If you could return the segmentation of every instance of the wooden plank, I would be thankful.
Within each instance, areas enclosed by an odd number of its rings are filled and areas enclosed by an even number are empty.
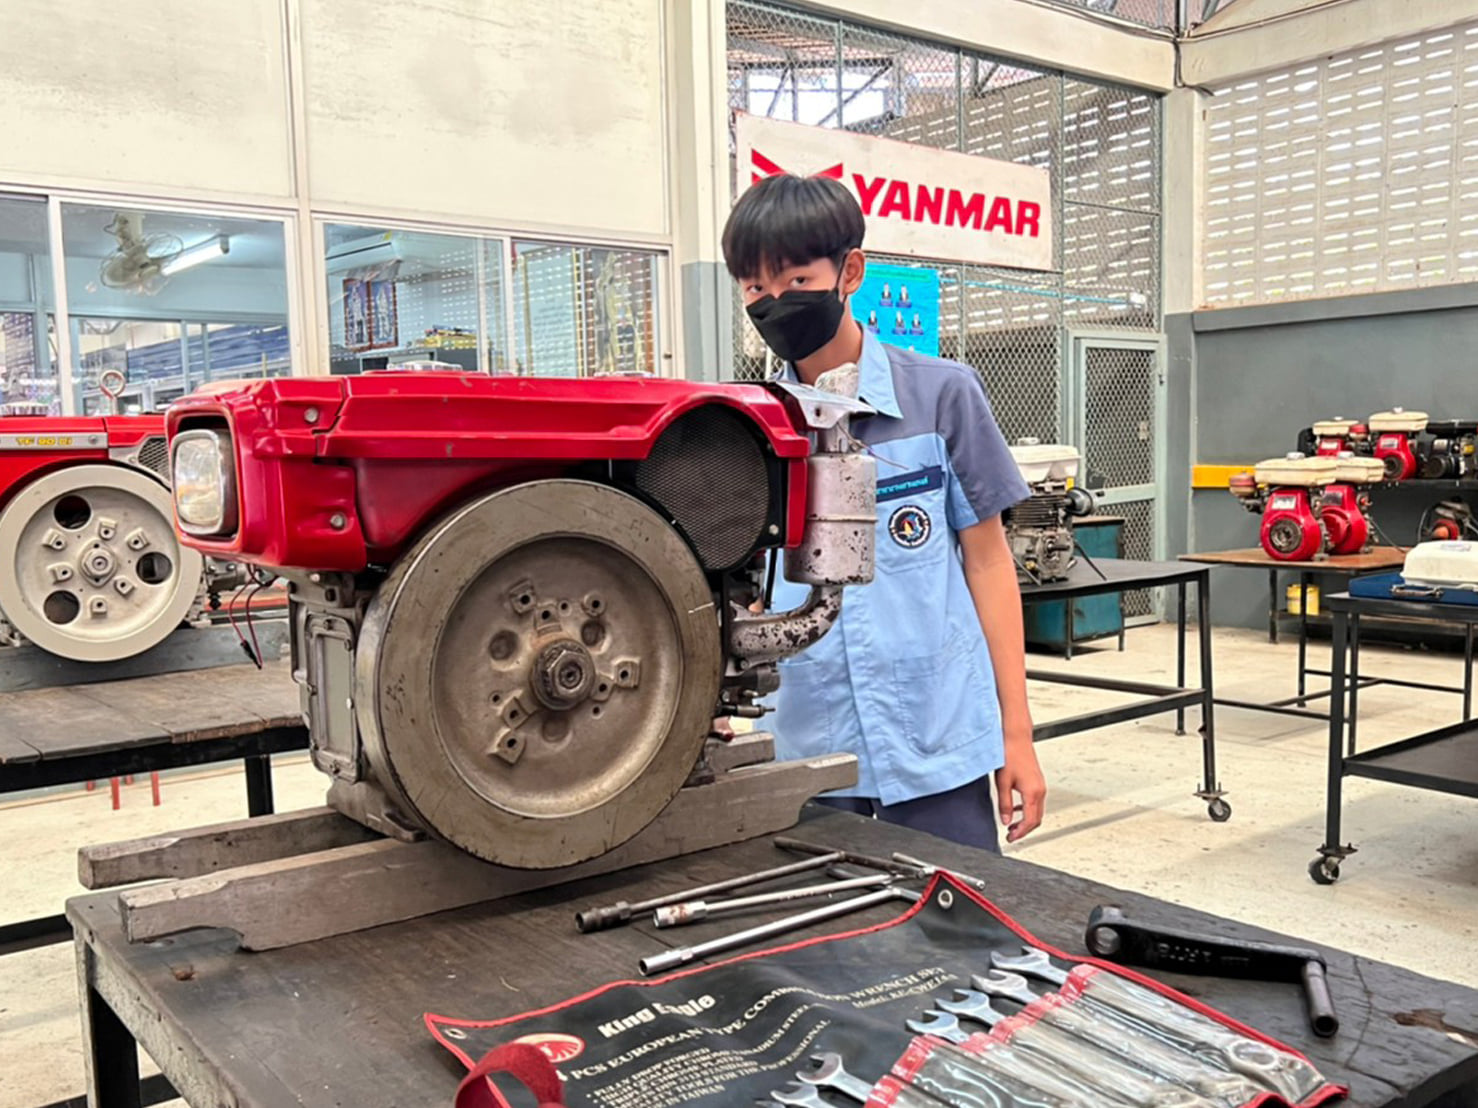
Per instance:
[[[301,721],[298,689],[286,664],[278,664],[258,670],[250,666],[229,670],[201,670],[74,688],[77,693],[138,719],[153,723],[176,741],[194,741],[245,733],[271,726],[291,725]]]
[[[1367,552],[1356,555],[1338,555],[1319,560],[1290,562],[1273,559],[1260,547],[1208,552],[1198,552],[1181,555],[1181,561],[1196,563],[1266,569],[1356,574],[1401,567],[1405,560],[1405,551],[1396,547],[1378,546]]]
[[[3,722],[3,717],[0,717],[0,766],[39,761],[41,756],[37,748],[17,737]]]
[[[20,735],[46,759],[110,750],[137,744],[167,740],[170,732],[157,724],[131,716],[119,707],[105,703],[75,688],[38,689],[0,697],[0,730],[13,735]]]
[[[181,628],[157,646],[131,658],[111,663],[76,662],[50,653],[32,645],[0,649],[0,693],[129,679],[190,670],[249,665],[237,634],[227,626]],[[288,623],[287,619],[255,619],[253,623],[261,653],[269,664],[288,658]]]
[[[577,934],[571,917],[580,908],[624,899],[636,901],[778,864],[792,857],[760,839],[315,944],[242,955],[225,932],[199,931],[156,944],[128,944],[122,932],[115,893],[92,894],[70,901],[67,914],[90,951],[92,980],[191,1103],[263,1108],[287,1103],[303,1108],[448,1102],[463,1070],[427,1040],[421,1016],[427,1011],[492,1020],[546,1007],[635,974],[639,957],[730,932],[740,924],[722,917],[673,932],[653,931],[646,922],[592,935]],[[1478,991],[1421,976],[1388,964],[1329,950],[1329,980],[1345,1030],[1331,1040],[1311,1036],[1296,987],[1280,984],[1156,973],[1174,986],[1302,1050],[1330,1079],[1351,1085],[1351,1108],[1413,1108],[1478,1077],[1478,1054],[1457,1029],[1478,1027]],[[992,899],[1046,942],[1080,954],[1087,912],[1098,903],[1120,904],[1131,916],[1186,930],[1307,946],[1307,942],[1010,858],[965,848],[906,828],[815,806],[793,835],[884,857],[898,850],[986,879]],[[780,943],[863,927],[897,915],[898,908],[879,908],[787,937]],[[794,906],[744,919],[745,925],[794,912]]]
[[[746,767],[723,776],[712,784],[684,789],[650,826],[616,850],[579,865],[548,870],[517,870],[491,865],[442,843],[383,840],[350,845],[310,855],[281,859],[123,892],[118,901],[130,941],[150,941],[196,928],[217,927],[236,931],[245,949],[266,950],[347,933],[555,885],[778,831],[795,824],[802,804],[819,793],[856,783],[856,759],[849,755]]]
[[[157,879],[191,877],[262,862],[374,840],[381,836],[330,808],[323,807],[220,823],[177,833],[84,847],[78,853],[78,880],[87,889],[99,889]]]
[[[764,732],[738,733],[729,741],[710,741],[707,748],[708,761],[714,772],[719,775],[746,766],[756,765],[775,760],[774,736]]]

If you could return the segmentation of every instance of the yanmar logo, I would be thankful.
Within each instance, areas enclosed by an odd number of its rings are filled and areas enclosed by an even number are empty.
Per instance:
[[[939,186],[888,177],[846,172],[843,162],[811,175],[851,182],[865,216],[906,221],[937,227],[965,229],[1038,239],[1042,232],[1042,208],[1039,203]],[[779,163],[755,149],[751,149],[752,181],[787,172]]]
[[[572,1060],[582,1054],[586,1045],[584,1040],[572,1035],[560,1033],[532,1033],[520,1037],[513,1041],[536,1046],[555,1066]]]

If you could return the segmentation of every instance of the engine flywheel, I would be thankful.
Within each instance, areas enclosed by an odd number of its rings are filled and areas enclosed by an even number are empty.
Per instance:
[[[103,662],[125,660],[158,644],[181,624],[198,598],[203,570],[202,555],[177,541],[168,489],[148,475],[125,466],[90,464],[62,468],[27,484],[0,513],[0,612],[27,639],[53,654],[78,661]]]
[[[519,868],[552,868],[587,860],[626,841],[651,822],[685,782],[700,754],[718,697],[722,661],[718,617],[710,587],[692,549],[668,523],[639,500],[606,486],[574,480],[545,480],[490,493],[439,522],[394,567],[367,610],[356,656],[357,713],[368,756],[379,782],[409,817],[480,858]]]

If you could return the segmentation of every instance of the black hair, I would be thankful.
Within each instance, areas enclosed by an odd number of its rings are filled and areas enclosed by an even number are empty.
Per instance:
[[[826,258],[840,266],[848,253],[862,245],[865,228],[864,216],[856,199],[837,179],[818,177],[802,177],[782,174],[761,179],[743,194],[732,209],[722,234],[722,248],[729,273],[737,279],[757,276],[793,265],[803,265]]]

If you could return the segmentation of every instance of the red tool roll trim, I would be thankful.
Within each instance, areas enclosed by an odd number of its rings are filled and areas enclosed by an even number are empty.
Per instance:
[[[564,1103],[561,1082],[553,1064],[535,1045],[514,1042],[500,1046],[487,1053],[470,1071],[459,1086],[454,1102],[455,1108],[508,1108],[507,1102],[489,1080],[492,1074],[507,1074],[520,1082],[539,1099],[539,1108],[563,1108]]]

